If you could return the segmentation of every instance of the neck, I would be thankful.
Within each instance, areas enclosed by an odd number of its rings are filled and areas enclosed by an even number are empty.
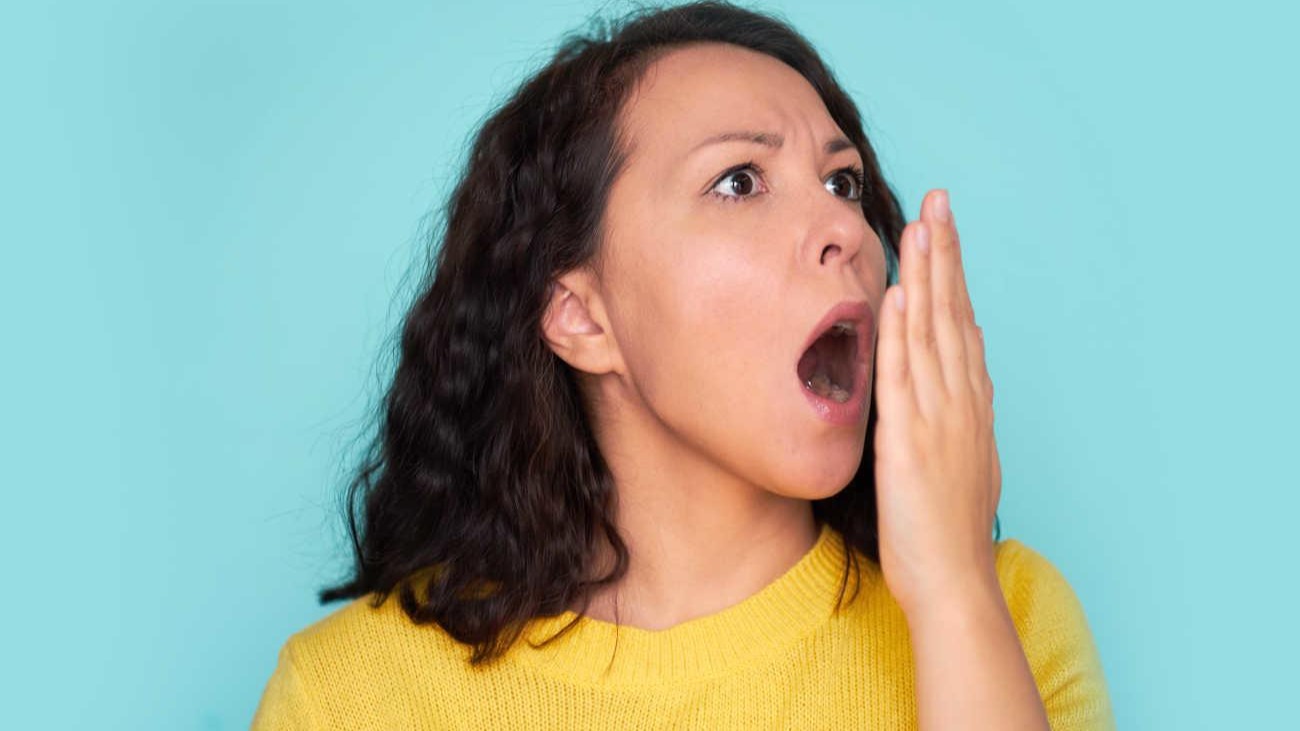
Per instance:
[[[623,408],[617,421],[605,421],[595,432],[616,484],[616,527],[629,552],[629,571],[618,583],[598,589],[583,614],[598,620],[655,631],[725,609],[760,591],[799,561],[813,546],[819,534],[809,499],[778,494],[745,481],[681,439],[643,409]],[[593,578],[604,576],[614,566],[612,549],[602,541],[598,547]],[[582,612],[581,602],[575,602],[569,609]]]
[[[717,531],[693,530],[681,525],[649,528],[648,524],[633,520],[620,521],[620,534],[627,545],[630,556],[628,573],[618,582],[595,593],[584,615],[602,621],[649,630],[663,630],[684,622],[721,611],[752,596],[791,568],[811,549],[819,534],[808,501],[802,501],[803,510],[788,510],[765,523]],[[613,565],[612,552],[606,544],[597,565],[602,566],[601,576]],[[570,608],[576,612],[582,608],[576,604]]]

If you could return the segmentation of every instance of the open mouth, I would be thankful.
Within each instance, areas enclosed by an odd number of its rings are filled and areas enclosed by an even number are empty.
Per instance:
[[[850,320],[837,320],[808,347],[798,362],[797,371],[800,381],[817,396],[842,404],[847,402],[853,394],[857,369],[858,345],[859,340],[856,323]]]

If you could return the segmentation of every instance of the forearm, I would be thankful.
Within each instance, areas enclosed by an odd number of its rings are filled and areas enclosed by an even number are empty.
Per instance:
[[[972,580],[969,586],[954,592],[945,600],[931,601],[907,614],[915,663],[919,729],[923,731],[942,731],[988,729],[1024,731],[1050,731],[1046,712],[995,575]]]

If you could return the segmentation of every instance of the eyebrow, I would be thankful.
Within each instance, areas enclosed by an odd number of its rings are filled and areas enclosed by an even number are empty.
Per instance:
[[[774,149],[780,149],[784,142],[784,137],[780,133],[746,130],[722,132],[705,139],[695,146],[688,154],[692,154],[705,146],[734,141],[741,141],[759,144]],[[825,154],[832,154],[849,149],[855,149],[855,145],[845,137],[841,136],[827,141],[823,147]]]

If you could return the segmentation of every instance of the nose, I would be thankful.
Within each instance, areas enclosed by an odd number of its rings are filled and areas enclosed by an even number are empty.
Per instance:
[[[852,267],[861,264],[855,260],[867,242],[870,229],[859,202],[839,197],[822,188],[820,194],[813,192],[814,203],[810,204],[811,223],[808,229],[804,247],[804,260],[815,262],[816,268],[830,266]]]

